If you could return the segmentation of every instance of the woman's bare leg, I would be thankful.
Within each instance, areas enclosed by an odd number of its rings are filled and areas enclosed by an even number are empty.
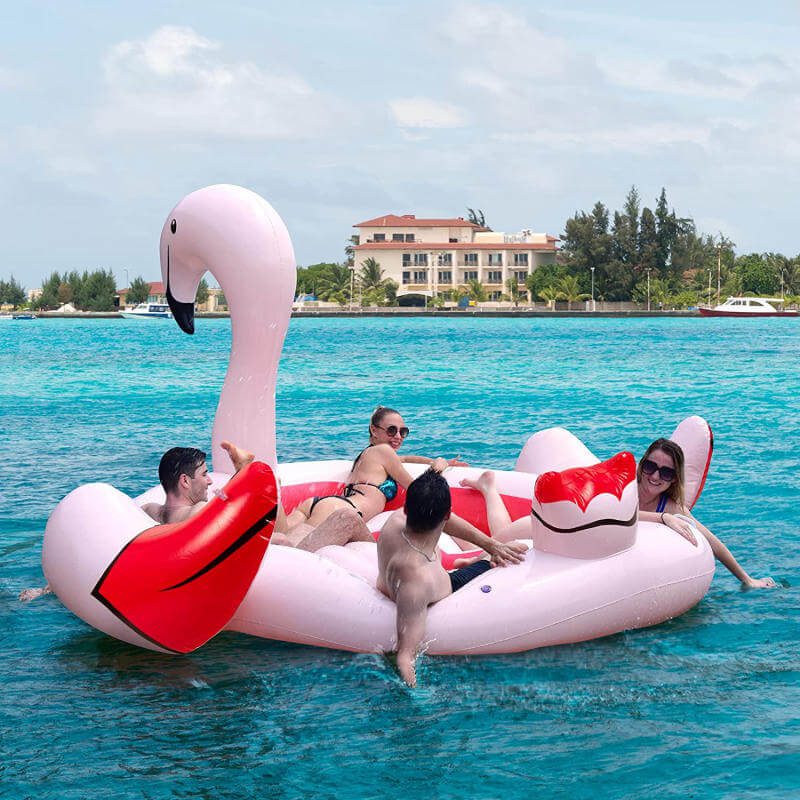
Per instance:
[[[485,470],[476,481],[468,478],[461,479],[460,485],[477,490],[483,495],[486,504],[489,527],[492,536],[497,537],[499,533],[507,528],[512,521],[499,492],[496,488],[494,472]]]

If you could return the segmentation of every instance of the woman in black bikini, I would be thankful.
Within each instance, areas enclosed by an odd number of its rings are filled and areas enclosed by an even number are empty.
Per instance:
[[[313,550],[325,545],[315,540],[324,539],[324,544],[343,544],[349,541],[375,541],[363,522],[382,512],[386,504],[396,496],[398,485],[406,488],[413,479],[402,463],[416,463],[427,464],[440,473],[448,466],[465,465],[458,460],[432,459],[421,456],[400,456],[396,453],[410,432],[398,411],[380,405],[371,416],[369,427],[369,444],[355,459],[342,494],[309,498],[301,502],[286,518],[285,540],[276,542]],[[329,541],[329,529],[338,530],[347,527],[337,539],[346,537],[346,541]],[[326,525],[324,530],[312,538],[308,536],[334,515],[336,525]]]

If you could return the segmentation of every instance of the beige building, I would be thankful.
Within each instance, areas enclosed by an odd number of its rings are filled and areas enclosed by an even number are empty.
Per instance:
[[[542,264],[555,262],[557,238],[543,233],[534,233],[528,230],[513,234],[491,231],[461,218],[443,219],[419,219],[412,215],[399,216],[391,214],[355,224],[358,231],[358,243],[354,248],[356,273],[360,270],[366,260],[373,257],[380,265],[385,276],[399,284],[398,297],[413,295],[432,297],[444,291],[467,285],[472,280],[479,280],[486,289],[490,300],[498,300],[505,291],[508,278],[515,279],[523,292],[526,278]]]

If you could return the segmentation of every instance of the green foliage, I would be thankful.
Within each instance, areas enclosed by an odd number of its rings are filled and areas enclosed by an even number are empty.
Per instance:
[[[485,288],[479,280],[470,280],[468,283],[468,296],[470,300],[474,300],[476,302],[485,302],[487,298],[487,293]]]
[[[567,273],[567,269],[566,265],[555,263],[541,265],[530,274],[526,276],[525,284],[532,297],[538,297],[543,289],[557,284]]]
[[[42,283],[42,293],[34,304],[37,309],[56,309],[65,302],[71,302],[80,310],[103,312],[115,310],[114,300],[116,292],[116,282],[111,270],[97,270],[92,272],[85,271],[80,275],[76,270],[62,276],[58,272],[54,272]],[[67,296],[70,300],[63,300]]]
[[[651,276],[649,284],[649,294],[651,310],[657,308],[664,308],[667,304],[672,293],[668,284],[664,279]],[[638,282],[634,288],[632,295],[633,300],[642,304],[646,304],[648,297],[648,282],[646,278]]]
[[[735,271],[741,281],[742,293],[751,293],[757,296],[773,296],[780,292],[780,268],[786,260],[782,257],[778,258],[773,254],[764,254],[750,253],[736,258],[734,266]]]
[[[12,275],[9,281],[0,280],[0,305],[10,305],[15,309],[26,301],[26,292],[19,282]]]
[[[550,309],[554,310],[556,301],[563,298],[563,294],[556,286],[547,286],[539,291],[538,296],[545,301]]]
[[[297,279],[296,290],[298,294],[309,294],[315,296],[319,296],[317,290],[320,285],[327,283],[332,269],[340,267],[340,264],[329,262],[323,262],[304,267],[299,267],[297,271]],[[348,268],[348,293],[349,291],[349,270]]]
[[[513,302],[515,307],[518,307],[522,294],[517,280],[515,277],[511,277],[506,280],[507,296],[509,300]]]
[[[352,272],[345,264],[325,264],[323,269],[319,270],[316,281],[316,295],[319,299],[329,302],[336,302],[343,306],[352,302],[351,290],[352,286]]]
[[[568,309],[571,310],[571,302],[589,299],[589,294],[581,292],[579,286],[577,277],[570,275],[565,275],[559,281],[556,287],[563,299],[567,300],[568,304]]]
[[[670,307],[677,309],[683,309],[698,305],[701,299],[699,293],[690,289],[686,289],[669,296],[667,302]]]
[[[197,304],[204,304],[208,301],[209,295],[209,290],[208,283],[204,277],[199,283],[197,288],[195,300]]]
[[[468,208],[467,211],[468,212],[467,221],[485,228],[487,227],[485,217],[483,210],[479,209],[477,211],[471,208]]]
[[[141,277],[135,277],[131,283],[126,296],[126,303],[130,305],[135,305],[146,302],[150,293],[150,284]]]

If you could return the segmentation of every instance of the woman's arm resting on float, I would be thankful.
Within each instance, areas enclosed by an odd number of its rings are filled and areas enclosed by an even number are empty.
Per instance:
[[[697,528],[707,539],[714,555],[742,584],[749,588],[773,588],[777,586],[776,582],[770,577],[759,579],[751,578],[747,572],[742,568],[728,548],[721,540],[701,523],[692,517]]]
[[[659,512],[643,511],[638,511],[638,519],[642,521],[660,523],[670,528],[689,541],[692,545],[696,546],[697,542],[691,526],[686,522],[676,517],[674,513],[663,512],[663,514]]]

